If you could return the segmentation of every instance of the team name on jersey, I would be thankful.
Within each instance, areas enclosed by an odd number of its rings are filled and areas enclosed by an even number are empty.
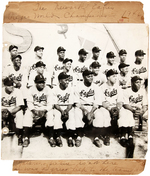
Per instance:
[[[78,66],[74,68],[73,71],[77,73],[81,73],[88,68],[84,66],[81,68]]]
[[[16,97],[13,97],[13,96],[8,100],[4,97],[2,97],[2,106],[10,107],[11,106],[15,106],[16,104]]]
[[[11,74],[10,77],[11,78],[14,80],[21,81],[22,80],[22,76],[24,75],[20,74],[18,75],[20,76],[16,76],[13,74]]]
[[[47,103],[47,97],[48,96],[44,95],[44,92],[42,95],[38,97],[38,95],[36,94],[33,95],[33,101],[36,102],[40,102],[38,103],[45,102]]]
[[[107,88],[104,93],[105,95],[105,96],[109,97],[113,97],[113,96],[117,95],[117,89],[114,88],[112,91],[109,91]]]
[[[137,97],[133,97],[133,96],[132,94],[129,98],[129,102],[131,103],[135,103],[142,102],[143,98],[143,96],[139,94],[138,95]]]
[[[84,90],[81,91],[80,94],[81,97],[86,97],[87,98],[93,96],[94,96],[95,93],[94,90],[91,89],[87,92]]]
[[[66,93],[65,96],[63,96],[59,94],[57,95],[58,101],[58,102],[63,103],[67,102],[69,99],[70,94]]]
[[[133,74],[138,74],[145,73],[147,71],[146,67],[141,67],[140,69],[134,68],[132,71]]]
[[[56,70],[54,71],[58,71],[63,70],[64,66],[55,65],[54,69]]]

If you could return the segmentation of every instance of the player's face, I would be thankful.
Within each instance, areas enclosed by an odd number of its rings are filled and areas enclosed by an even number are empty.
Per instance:
[[[6,90],[8,93],[12,93],[14,89],[14,86],[6,86]]]
[[[65,55],[65,51],[60,51],[58,54],[59,59],[64,59]]]
[[[18,53],[18,49],[17,48],[13,48],[10,52],[11,57],[16,56]]]
[[[84,82],[91,83],[93,82],[93,74],[89,74],[91,75],[84,76]]]
[[[140,62],[141,63],[144,58],[144,56],[136,56],[136,61]]]
[[[93,52],[93,57],[97,59],[98,59],[98,58],[100,54],[100,52]]]
[[[39,91],[43,90],[45,86],[45,83],[43,82],[39,83],[36,83],[36,86]]]
[[[70,62],[68,62],[64,64],[64,66],[68,72],[70,70],[72,63]]]
[[[124,63],[126,59],[127,54],[124,54],[119,56],[120,58],[120,62]]]
[[[87,55],[85,55],[81,54],[80,56],[80,60],[85,61],[87,57]]]
[[[112,58],[106,58],[108,59],[108,63],[111,65],[115,64],[114,63],[114,59],[115,61],[114,57]]]
[[[14,66],[20,67],[21,65],[21,59],[19,58],[15,58],[13,61]]]
[[[40,58],[42,58],[43,54],[43,49],[38,50],[36,52],[36,56]]]
[[[127,67],[125,67],[121,69],[121,73],[122,71],[125,75],[129,72],[129,68]]]
[[[38,74],[43,74],[44,72],[45,67],[43,66],[39,67],[36,68]]]
[[[132,86],[135,87],[138,91],[140,89],[141,85],[141,80],[138,80],[134,82],[133,81]]]
[[[94,68],[92,68],[92,73],[93,71],[95,75],[99,75],[98,74],[100,70],[100,68],[98,67]]]
[[[115,84],[117,79],[117,75],[115,74],[113,76],[112,74],[109,78],[108,76],[108,79],[112,84]]]
[[[67,79],[62,79],[60,80],[60,84],[65,88],[67,88],[69,83],[69,78],[65,78]]]

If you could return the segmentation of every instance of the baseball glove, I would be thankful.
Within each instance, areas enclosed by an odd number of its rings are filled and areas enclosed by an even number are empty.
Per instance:
[[[37,112],[33,117],[33,122],[36,123],[39,121],[41,120],[39,119],[43,119],[41,118],[45,117],[46,112],[41,110],[37,111],[35,112]]]
[[[6,109],[2,109],[2,119],[5,120],[7,119],[10,114],[10,112]]]
[[[117,107],[113,107],[112,109],[111,107],[110,113],[111,119],[114,120],[118,120],[119,118],[119,111]]]

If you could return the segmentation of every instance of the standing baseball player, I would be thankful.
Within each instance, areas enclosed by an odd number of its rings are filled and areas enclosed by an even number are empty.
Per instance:
[[[89,68],[90,68],[93,73],[93,82],[99,86],[106,82],[106,75],[100,72],[100,67],[102,66],[98,63],[100,62],[94,61],[96,62],[92,62],[92,63]]]
[[[42,76],[44,75],[37,75],[35,78],[34,83],[35,81],[35,86],[34,86],[30,88],[28,93],[27,100],[28,107],[24,117],[24,123],[23,121],[24,131],[24,139],[23,146],[26,147],[28,146],[30,142],[29,138],[30,132],[30,130],[33,125],[34,122],[35,124],[38,120],[42,120],[41,121],[45,118],[46,118],[46,122],[45,125],[48,129],[49,133],[49,142],[52,147],[54,146],[53,131],[53,104],[52,91],[46,86],[45,85],[45,78]]]
[[[57,80],[59,79],[57,79],[60,72],[62,72],[64,68],[63,62],[65,58],[65,54],[66,50],[64,47],[61,46],[57,48],[57,51],[58,59],[54,64],[53,69],[52,82],[52,86],[56,86]]]
[[[79,81],[83,81],[83,79],[82,74],[84,70],[88,69],[87,61],[86,60],[88,52],[84,49],[80,49],[78,53],[79,57],[78,61],[74,63],[73,69],[75,76],[78,82]]]
[[[131,72],[131,76],[135,76],[137,75],[141,77],[142,79],[142,86],[146,88],[148,80],[148,70],[146,65],[143,65],[142,60],[143,62],[144,56],[145,55],[147,54],[142,50],[138,50],[135,52],[135,56],[136,58],[134,64],[132,65]]]
[[[127,51],[125,49],[121,49],[118,54],[119,54],[120,62],[121,63],[126,63]]]
[[[18,55],[18,47],[15,45],[10,45],[9,47],[10,59],[12,62],[12,58]]]
[[[69,83],[70,75],[68,75],[64,72],[62,72],[58,75],[58,79],[59,83],[55,88],[54,86],[53,95],[55,100],[54,109],[54,128],[56,143],[57,146],[61,147],[63,146],[62,141],[60,135],[60,133],[64,125],[66,125],[68,136],[68,145],[69,147],[73,147],[74,146],[73,137],[75,129],[75,125],[74,112],[73,103],[74,98],[73,89]]]
[[[107,53],[106,56],[107,60],[107,64],[102,67],[102,73],[106,74],[108,70],[113,69],[117,74],[119,72],[118,68],[118,64],[116,63],[114,58],[116,57],[112,51],[111,51]]]
[[[6,77],[3,81],[4,86],[2,90],[1,106],[2,112],[2,120],[3,124],[4,124],[8,125],[9,129],[9,130],[16,131],[16,133],[18,136],[18,145],[22,145],[23,141],[22,142],[23,128],[23,114],[22,109],[24,108],[24,104],[22,94],[20,90],[15,88],[14,88],[13,84],[13,80],[8,77]],[[16,130],[15,127],[13,125],[15,122]]]
[[[124,63],[120,63],[122,64],[119,64],[118,69],[119,67],[120,72],[118,76],[119,85],[122,89],[126,89],[131,87],[131,76],[129,72],[129,67],[130,65]]]

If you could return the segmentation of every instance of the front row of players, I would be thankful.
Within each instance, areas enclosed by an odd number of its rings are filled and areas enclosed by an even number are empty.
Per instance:
[[[59,147],[63,146],[61,138],[61,130],[66,128],[67,140],[68,146],[71,147],[75,146],[77,147],[81,146],[83,134],[92,134],[94,137],[93,143],[98,147],[102,146],[100,138],[103,140],[104,145],[110,145],[110,135],[117,133],[121,143],[124,144],[128,141],[129,143],[133,143],[133,128],[135,125],[135,118],[138,118],[142,127],[142,121],[147,119],[146,113],[148,108],[145,94],[141,87],[141,79],[138,75],[131,78],[131,88],[123,90],[115,84],[117,80],[117,73],[112,70],[109,70],[106,75],[108,81],[100,87],[93,83],[93,72],[89,70],[85,70],[82,75],[84,79],[76,85],[74,89],[70,86],[69,81],[70,76],[63,72],[58,75],[58,80],[59,84],[53,89],[50,89],[46,86],[44,77],[41,75],[37,75],[34,81],[36,86],[30,87],[27,98],[27,109],[25,109],[23,99],[19,89],[14,88],[13,81],[6,77],[3,82],[4,86],[2,94],[2,117],[3,127],[9,125],[10,130],[11,129],[15,128],[11,125],[15,124],[16,134],[18,134],[18,145],[28,146],[30,142],[30,131],[34,123],[36,123],[40,118],[45,118],[45,126],[47,130],[48,137],[48,141],[52,147],[59,146]],[[24,141],[22,140],[24,135]]]

